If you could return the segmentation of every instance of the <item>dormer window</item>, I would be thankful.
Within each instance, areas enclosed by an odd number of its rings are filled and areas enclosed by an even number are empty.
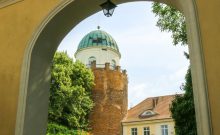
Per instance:
[[[142,114],[142,115],[146,116],[154,114],[150,111],[147,111]]]
[[[141,114],[138,116],[141,118],[146,118],[151,117],[155,115],[157,115],[157,113],[156,113],[151,110],[147,110],[145,111]]]

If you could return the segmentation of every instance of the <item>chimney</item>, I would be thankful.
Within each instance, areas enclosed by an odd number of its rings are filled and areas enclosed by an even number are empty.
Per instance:
[[[152,99],[152,105],[153,109],[157,106],[158,102],[158,99],[160,98],[156,97]]]

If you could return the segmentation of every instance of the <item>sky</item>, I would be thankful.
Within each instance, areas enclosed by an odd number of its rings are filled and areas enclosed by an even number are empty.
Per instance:
[[[117,43],[122,57],[121,56],[120,64],[121,68],[127,70],[128,78],[129,82],[128,87],[128,102],[129,108],[134,106],[146,98],[150,97],[183,93],[180,87],[184,82],[184,78],[190,62],[184,57],[184,51],[188,52],[188,48],[179,45],[175,46],[172,45],[172,41],[171,34],[167,32],[161,32],[159,28],[155,25],[158,18],[151,12],[151,2],[132,2],[118,5],[112,17],[105,17],[102,11],[92,15],[81,22],[75,27],[71,31],[62,41],[57,51],[66,51],[70,57],[74,57],[74,54],[81,39],[88,33],[94,30],[99,26],[113,37]]]

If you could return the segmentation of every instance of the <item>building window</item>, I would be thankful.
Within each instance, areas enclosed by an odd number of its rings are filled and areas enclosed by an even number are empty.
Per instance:
[[[113,58],[112,63],[113,64],[111,64],[114,70],[116,67],[116,62]]]
[[[161,125],[161,129],[162,135],[168,135],[168,125]]]
[[[89,56],[88,63],[89,67],[90,66],[94,60],[95,62],[96,60],[97,59],[93,56],[91,56],[90,58]]]
[[[145,111],[141,114],[138,116],[141,118],[146,118],[151,117],[156,115],[158,114],[150,110],[147,110]]]
[[[144,127],[143,130],[144,135],[150,135],[150,128],[148,127]]]
[[[131,128],[131,135],[137,135],[137,128]]]

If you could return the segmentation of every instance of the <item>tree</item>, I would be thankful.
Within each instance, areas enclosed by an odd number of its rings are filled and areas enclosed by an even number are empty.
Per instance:
[[[182,13],[175,9],[175,8],[168,6],[167,5],[155,2],[152,6],[152,11],[155,15],[159,17],[156,25],[160,28],[161,31],[165,31],[173,33],[172,34],[173,44],[176,45],[180,43],[181,45],[185,45],[187,44],[187,40],[186,25],[185,18]]]
[[[172,114],[172,118],[174,119],[175,123],[175,127],[176,135],[197,135],[196,123],[195,112],[193,94],[192,80],[191,77],[190,66],[185,77],[185,84],[181,88],[185,91],[184,95],[176,95],[176,98],[173,100],[172,105],[170,109]],[[178,11],[174,8],[163,4],[157,3],[153,3],[152,10],[152,12],[156,14],[155,15],[159,17],[156,25],[162,30],[160,31],[167,31],[172,33],[173,43],[173,45],[181,44],[182,45],[187,45],[187,37],[186,28],[185,17]],[[187,59],[189,59],[189,55],[185,51],[184,53]]]
[[[53,123],[49,123],[47,129],[47,134],[45,135],[88,135],[88,133],[84,131],[80,130],[72,130],[67,128],[67,127]]]
[[[175,99],[173,100],[172,105],[170,109],[172,113],[172,117],[175,121],[175,127],[176,135],[197,135],[196,121],[195,118],[195,110],[194,106],[192,82],[190,69],[189,68],[185,77],[186,82],[185,83],[182,88],[185,92],[184,95],[176,95]]]
[[[82,129],[86,130],[88,126],[88,115],[92,108],[94,104],[91,98],[91,90],[94,83],[94,78],[93,74],[91,70],[85,67],[85,65],[78,61],[74,62],[71,58],[69,58],[67,54],[63,52],[56,52],[52,63],[51,78],[50,94],[49,101],[49,113],[48,118],[49,124],[51,123],[59,125],[64,126],[70,129]]]

